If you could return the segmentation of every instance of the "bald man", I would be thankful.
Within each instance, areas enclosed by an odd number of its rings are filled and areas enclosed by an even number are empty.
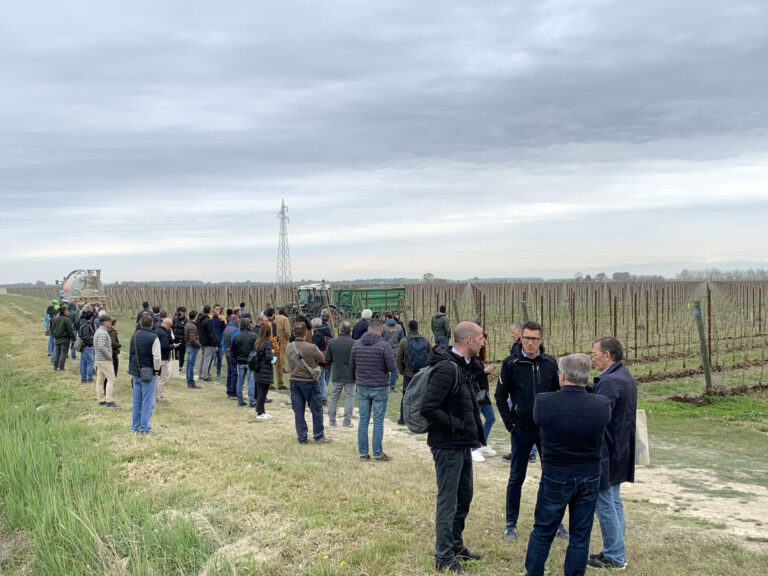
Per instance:
[[[164,392],[169,373],[168,366],[171,356],[171,352],[179,346],[180,342],[174,342],[172,338],[172,329],[173,321],[171,318],[165,317],[154,331],[158,338],[160,343],[161,355],[161,362],[160,373],[157,379],[157,384],[155,392],[156,403],[167,403],[168,401],[165,396]]]
[[[473,388],[471,362],[472,358],[478,357],[485,340],[482,328],[473,322],[461,322],[454,329],[454,346],[444,345],[435,346],[429,353],[427,365],[434,367],[422,398],[421,414],[430,424],[427,441],[433,456],[437,480],[435,564],[437,569],[458,572],[466,571],[460,563],[466,560],[479,560],[480,556],[469,551],[463,541],[463,532],[473,495],[472,457],[471,450],[485,443],[483,428],[479,408]]]

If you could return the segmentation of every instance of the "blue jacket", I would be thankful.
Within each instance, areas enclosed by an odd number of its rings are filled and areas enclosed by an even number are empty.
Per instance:
[[[362,319],[356,323],[353,328],[352,334],[353,340],[358,340],[367,332],[369,324],[368,320]]]
[[[389,386],[390,380],[389,373],[394,371],[396,367],[394,355],[390,346],[377,332],[366,332],[359,340],[355,341],[351,351],[350,360],[350,367],[355,377],[355,383],[359,386],[372,387]]]
[[[570,478],[598,476],[601,472],[602,445],[605,429],[610,420],[610,405],[608,399],[588,393],[583,386],[574,386],[568,385],[556,392],[543,393],[536,396],[534,407],[534,420],[538,427],[542,446],[541,462],[542,473],[555,478],[566,477]]]
[[[611,409],[611,419],[606,431],[602,454],[603,471],[601,481],[601,491],[623,482],[634,482],[637,396],[637,387],[634,379],[622,362],[615,362],[595,379],[593,393],[609,398]]]

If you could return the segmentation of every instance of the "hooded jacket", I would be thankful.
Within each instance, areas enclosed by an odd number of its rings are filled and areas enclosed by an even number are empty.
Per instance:
[[[439,312],[431,319],[431,326],[434,337],[440,336],[444,336],[450,338],[450,322],[447,316],[443,312]]]
[[[471,363],[467,363],[464,358],[452,352],[448,346],[436,346],[429,352],[427,366],[436,365],[424,392],[420,413],[430,424],[427,437],[427,443],[430,447],[446,449],[460,449],[477,447],[485,443],[483,428],[478,405],[473,390]],[[455,386],[457,376],[459,380],[458,387]]]
[[[358,386],[372,387],[389,386],[390,380],[389,373],[396,369],[395,359],[390,345],[377,332],[367,332],[353,344],[350,356],[350,367],[355,377],[355,381]]]

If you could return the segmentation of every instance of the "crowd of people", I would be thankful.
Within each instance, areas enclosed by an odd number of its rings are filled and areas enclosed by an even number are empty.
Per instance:
[[[269,389],[289,390],[298,444],[310,443],[306,409],[312,416],[312,441],[316,444],[331,443],[323,423],[326,409],[329,427],[337,427],[338,402],[345,394],[341,427],[352,428],[355,399],[358,405],[357,450],[361,461],[389,462],[392,458],[384,451],[384,421],[389,399],[401,374],[403,396],[422,369],[428,375],[418,412],[428,422],[427,441],[433,457],[437,482],[435,567],[450,572],[466,572],[465,561],[481,558],[464,544],[463,533],[473,495],[473,464],[497,453],[487,444],[495,418],[493,400],[510,438],[510,469],[506,492],[506,540],[516,541],[521,498],[528,465],[540,453],[542,473],[525,562],[527,576],[541,576],[554,538],[568,540],[564,569],[566,576],[583,574],[587,565],[597,568],[623,569],[626,565],[624,538],[626,525],[619,485],[634,481],[636,384],[623,362],[622,344],[612,336],[595,339],[591,357],[574,353],[557,360],[544,352],[544,329],[536,322],[517,323],[512,327],[513,345],[499,368],[485,363],[485,334],[478,320],[461,322],[452,331],[443,305],[431,321],[435,347],[419,331],[418,321],[409,320],[407,329],[390,310],[379,316],[366,309],[355,324],[345,320],[335,327],[326,309],[316,319],[300,316],[291,323],[285,310],[277,311],[269,304],[255,316],[243,304],[223,314],[221,305],[205,305],[198,311],[178,307],[173,316],[145,301],[129,344],[128,370],[133,392],[131,431],[152,435],[151,419],[155,403],[164,403],[171,362],[176,360],[190,390],[221,376],[226,359],[226,394],[238,407],[251,406],[261,421],[273,418],[266,410]],[[95,384],[97,400],[101,406],[116,407],[113,391],[121,348],[113,318],[95,306],[53,301],[45,314],[48,350],[55,371],[64,370],[66,359],[79,353],[81,382]],[[593,516],[598,516],[603,543],[600,553],[588,555]],[[593,366],[602,372],[591,386],[588,377]],[[499,375],[493,397],[488,379]],[[398,425],[406,425],[401,398]],[[568,507],[569,532],[561,522]]]

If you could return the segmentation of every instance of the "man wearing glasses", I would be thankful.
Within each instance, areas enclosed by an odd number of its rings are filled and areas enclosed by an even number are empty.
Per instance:
[[[625,520],[622,501],[620,495],[620,484],[624,482],[634,482],[635,464],[635,447],[637,392],[636,382],[623,363],[623,347],[616,338],[608,336],[593,341],[592,362],[602,373],[595,379],[594,394],[608,398],[611,408],[611,419],[605,433],[602,454],[602,475],[595,513],[599,521],[603,544],[602,552],[589,556],[588,565],[592,567],[620,570],[626,566],[626,554],[624,542]]]
[[[503,362],[495,394],[495,398],[500,415],[507,429],[511,434],[511,464],[506,496],[506,525],[504,537],[509,540],[517,540],[517,523],[519,512],[522,486],[526,476],[531,449],[535,444],[541,452],[541,440],[533,416],[534,401],[537,394],[559,390],[558,367],[555,359],[543,352],[543,330],[540,324],[529,321],[524,323],[521,337],[522,349],[519,355],[510,354]],[[562,524],[558,529],[557,536],[561,538],[569,538]]]

